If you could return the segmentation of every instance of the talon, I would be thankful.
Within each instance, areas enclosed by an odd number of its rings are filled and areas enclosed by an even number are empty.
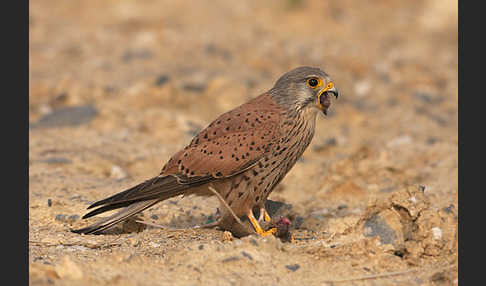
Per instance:
[[[247,215],[251,223],[254,226],[256,233],[263,237],[274,234],[277,232],[277,228],[272,228],[266,231],[261,227],[257,220],[254,216],[252,211],[250,211],[248,215]]]
[[[277,228],[272,228],[268,230],[263,232],[264,233],[259,234],[263,237],[270,235],[274,235],[277,231]]]
[[[271,217],[270,216],[264,207],[261,207],[260,209],[260,213],[258,221],[260,222],[262,221],[269,222],[271,221]]]
[[[263,208],[264,214],[264,219],[266,222],[270,222],[271,220],[271,218],[267,211],[264,209]]]

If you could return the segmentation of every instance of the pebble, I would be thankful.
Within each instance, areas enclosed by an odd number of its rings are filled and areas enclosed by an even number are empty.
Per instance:
[[[146,49],[140,49],[136,50],[129,50],[124,53],[122,57],[122,59],[124,62],[128,62],[134,60],[150,59],[153,55],[152,52]]]
[[[57,216],[56,214],[55,220],[63,222],[71,223],[79,219],[79,215],[71,215],[69,216],[65,214],[58,214]]]
[[[158,86],[162,86],[169,81],[169,77],[166,75],[161,75],[159,76],[158,76],[155,82],[155,85]]]
[[[396,190],[396,187],[385,187],[381,189],[378,191],[388,193],[392,192]]]
[[[156,248],[160,247],[160,244],[154,242],[150,242],[150,246],[154,248]]]
[[[242,251],[241,254],[245,257],[251,260],[253,260],[253,257],[251,255],[244,251]]]
[[[431,229],[435,240],[436,238],[437,240],[442,238],[442,230],[438,227],[434,227]]]
[[[398,146],[411,144],[413,140],[412,140],[411,136],[407,135],[403,135],[395,138],[391,140],[387,143],[387,147],[394,147]]]
[[[451,204],[447,207],[444,207],[443,210],[447,213],[451,213],[453,212],[455,208],[453,204]]]
[[[194,83],[186,83],[188,84],[184,84],[182,88],[187,91],[192,92],[204,92],[207,88],[208,87],[204,84]]]
[[[394,244],[397,239],[397,235],[394,229],[390,227],[386,221],[382,217],[378,215],[374,215],[365,222],[364,227],[364,235],[367,237],[371,237],[378,236],[381,243],[386,244]]]
[[[37,122],[30,124],[30,128],[48,128],[69,127],[73,127],[88,123],[92,120],[97,116],[99,112],[94,106],[90,105],[84,106],[73,106],[60,108],[53,111],[40,118]]]
[[[222,239],[220,239],[224,242],[227,241],[231,241],[233,240],[233,236],[231,232],[228,231],[224,231],[222,235]]]
[[[366,81],[360,81],[356,83],[354,87],[354,91],[355,91],[357,95],[361,97],[366,95],[371,89],[372,86],[371,86],[370,82]]]
[[[434,104],[441,103],[443,100],[444,102],[444,97],[440,96],[441,95],[436,95],[426,92],[415,92],[414,95],[414,97],[420,100],[425,103],[430,104]]]
[[[79,279],[83,278],[83,273],[80,267],[68,257],[64,257],[61,263],[55,266],[55,270],[59,277],[64,279],[68,278],[69,279]]]
[[[435,137],[431,137],[427,138],[426,142],[428,145],[432,145],[440,141],[440,139]]]
[[[293,264],[291,265],[286,265],[285,267],[290,270],[294,272],[298,270],[300,267],[300,265],[298,264]]]
[[[224,263],[230,262],[234,261],[237,261],[241,259],[240,257],[236,256],[233,256],[226,258],[221,261]]]
[[[119,166],[115,165],[113,165],[110,172],[110,177],[113,178],[120,180],[126,178],[127,176],[126,172]]]
[[[68,164],[72,163],[72,160],[68,159],[69,158],[59,157],[52,157],[40,161],[49,164]]]

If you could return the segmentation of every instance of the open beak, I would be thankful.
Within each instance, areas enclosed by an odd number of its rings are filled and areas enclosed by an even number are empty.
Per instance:
[[[327,115],[327,111],[331,104],[330,96],[331,94],[335,96],[337,100],[339,94],[337,89],[333,83],[329,82],[327,86],[320,91],[317,97],[317,104],[324,114]]]

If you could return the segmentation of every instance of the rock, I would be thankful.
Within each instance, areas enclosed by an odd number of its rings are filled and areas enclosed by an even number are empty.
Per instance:
[[[226,258],[221,261],[224,263],[231,262],[240,260],[241,258],[237,256],[233,256]]]
[[[138,60],[149,59],[153,57],[153,56],[152,52],[147,49],[139,49],[137,50],[128,50],[123,54],[122,59],[125,62],[129,62],[133,60]]]
[[[425,103],[430,104],[437,104],[442,102],[443,100],[444,102],[444,97],[439,95],[435,95],[430,93],[419,91],[421,92],[415,92],[414,95],[415,98]]]
[[[382,244],[391,244],[395,246],[395,247],[403,243],[403,235],[400,230],[401,226],[399,219],[393,212],[389,211],[384,212],[379,214],[374,215],[365,221],[363,232],[365,236],[370,237],[378,236]]]
[[[391,140],[387,143],[387,147],[391,148],[403,145],[407,145],[411,144],[413,140],[412,139],[409,135],[404,135],[395,138]]]
[[[159,75],[156,80],[155,83],[156,86],[162,86],[169,81],[169,76],[165,75]]]
[[[439,256],[444,253],[455,251],[457,240],[457,217],[451,212],[444,208],[436,210],[430,207],[430,202],[428,196],[423,191],[422,185],[405,189],[394,193],[389,197],[381,201],[374,202],[367,207],[364,218],[358,225],[362,225],[363,235],[367,237],[378,237],[383,245],[393,245],[393,250],[395,255],[412,259],[417,259],[423,256]]]
[[[151,242],[150,241],[149,245],[154,248],[159,248],[160,246],[160,244],[159,243]]]
[[[110,177],[119,180],[126,178],[127,176],[126,172],[120,167],[116,165],[113,165],[110,172]]]
[[[434,239],[441,239],[442,237],[442,230],[438,227],[433,227],[431,230],[433,234]]]
[[[61,263],[56,266],[55,265],[55,270],[59,277],[63,279],[73,279],[77,280],[83,278],[83,273],[80,267],[67,256],[66,256],[62,259]]]
[[[70,216],[63,214],[58,214],[57,216],[56,214],[55,220],[58,221],[67,223],[71,223],[79,219],[79,215],[70,215]]]
[[[368,81],[358,81],[354,86],[354,90],[357,95],[361,97],[366,95],[371,89],[371,83]]]
[[[94,106],[90,105],[84,106],[75,106],[60,108],[53,111],[49,113],[41,118],[35,123],[30,124],[30,128],[50,128],[69,127],[73,127],[88,123],[95,118],[98,114],[98,110]]]
[[[224,242],[228,241],[232,241],[233,240],[233,236],[231,232],[227,231],[224,231],[222,234],[222,238],[220,239]]]
[[[48,159],[41,160],[41,162],[49,164],[71,164],[72,162],[73,161],[67,158],[61,157],[52,157],[50,158],[46,158]]]
[[[38,279],[42,277],[46,277],[52,284],[52,279],[59,279],[60,277],[53,266],[43,263],[34,263],[29,265],[29,279],[36,278]]]
[[[241,251],[241,253],[242,255],[250,260],[253,260],[253,257],[251,255],[244,251]]]
[[[215,45],[211,43],[206,45],[205,50],[209,55],[215,56],[219,56],[223,59],[226,60],[228,60],[232,59],[232,55],[230,51]]]
[[[300,267],[300,265],[298,264],[293,264],[289,265],[285,265],[285,267],[293,272],[297,271]]]
[[[427,137],[426,143],[429,145],[434,145],[436,143],[441,141],[440,138],[437,138],[432,136],[428,138]]]
[[[190,92],[196,92],[201,93],[205,91],[207,87],[207,85],[203,83],[187,83],[182,86],[183,89]]]

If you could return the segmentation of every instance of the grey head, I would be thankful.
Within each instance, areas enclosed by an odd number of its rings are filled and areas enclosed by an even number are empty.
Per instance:
[[[330,95],[334,95],[338,99],[338,91],[329,75],[319,68],[304,66],[293,69],[286,73],[279,78],[272,89],[269,92],[277,103],[285,107],[290,111],[301,112],[307,109],[318,109],[327,115],[327,111],[331,103],[330,99]]]

